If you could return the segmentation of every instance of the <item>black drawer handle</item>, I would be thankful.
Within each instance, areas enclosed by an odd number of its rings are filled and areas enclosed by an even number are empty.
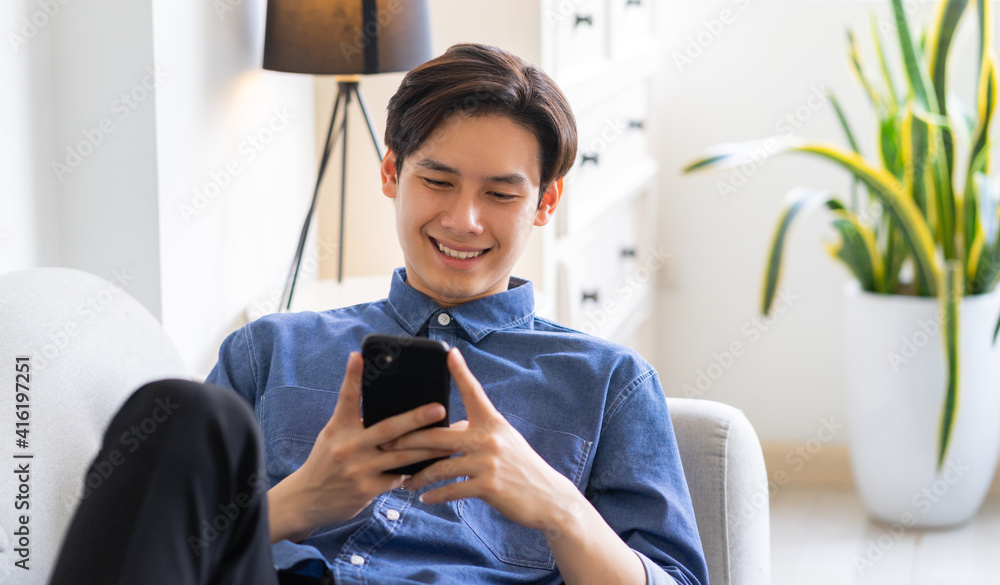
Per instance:
[[[626,0],[626,7],[633,6],[641,6],[642,2],[641,0]]]
[[[592,292],[583,291],[582,296],[582,301],[585,302],[588,300],[590,300],[594,302],[598,302],[598,291],[596,290],[590,291]]]
[[[637,120],[630,120],[628,123],[628,127],[631,129],[645,130],[645,120],[639,119]]]
[[[577,27],[584,23],[590,26],[593,26],[593,15],[585,15],[575,14],[575,21],[574,26]]]
[[[621,257],[628,257],[635,258],[636,254],[636,249],[633,247],[630,247],[621,249]]]
[[[591,155],[586,154],[582,154],[581,166],[591,162],[595,165],[599,164],[599,154],[595,153]]]

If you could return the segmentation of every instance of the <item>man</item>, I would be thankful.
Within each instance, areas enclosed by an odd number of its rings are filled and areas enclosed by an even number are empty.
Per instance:
[[[267,529],[282,584],[312,578],[340,583],[660,583],[707,584],[707,571],[665,401],[655,370],[633,351],[534,316],[532,283],[510,276],[534,227],[549,223],[562,195],[562,179],[575,159],[576,127],[566,99],[546,74],[507,52],[482,45],[457,45],[407,75],[389,105],[381,190],[393,203],[406,267],[395,271],[387,299],[341,309],[266,316],[227,336],[206,383],[235,389],[253,408],[260,425],[266,459],[267,497],[225,528],[211,527],[213,517],[252,483],[253,467],[232,462],[248,459],[243,446],[219,455],[219,466],[233,470],[211,485],[209,500],[192,499],[187,541],[200,564],[188,573],[220,579],[220,566],[251,574],[240,559],[260,552],[260,532]],[[359,416],[362,361],[356,350],[365,335],[372,332],[432,337],[449,343],[448,366],[455,383],[449,427],[417,430],[445,416],[442,404],[428,405],[364,428]],[[446,457],[410,477],[384,471],[433,457]],[[220,422],[220,443],[243,435]]]

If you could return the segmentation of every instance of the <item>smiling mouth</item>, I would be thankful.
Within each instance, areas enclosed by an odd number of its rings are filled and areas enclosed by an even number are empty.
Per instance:
[[[472,252],[465,252],[452,249],[442,244],[431,236],[430,241],[437,247],[438,251],[444,255],[457,260],[463,260],[476,258],[488,252],[491,248],[488,248]]]

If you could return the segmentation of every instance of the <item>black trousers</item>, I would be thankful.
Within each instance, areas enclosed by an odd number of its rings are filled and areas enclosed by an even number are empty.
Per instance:
[[[267,514],[267,483],[258,428],[251,408],[229,388],[177,379],[167,379],[146,384],[133,393],[114,416],[104,436],[102,447],[88,470],[83,493],[61,549],[50,584],[204,584],[279,585],[279,577],[273,568]],[[281,575],[281,585],[306,582],[293,576]]]

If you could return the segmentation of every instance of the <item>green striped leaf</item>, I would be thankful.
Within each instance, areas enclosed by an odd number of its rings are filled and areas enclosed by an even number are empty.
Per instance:
[[[966,182],[966,188],[963,200],[963,208],[962,229],[965,257],[967,261],[967,270],[971,271],[976,269],[978,261],[972,257],[972,247],[977,238],[986,239],[979,218],[979,200],[982,195],[980,186],[986,181],[985,168],[988,163],[989,155],[989,148],[981,151],[970,167],[969,175]]]
[[[870,12],[870,19],[872,34],[880,67],[887,89],[889,97],[887,104],[888,113],[891,117],[898,110],[900,95],[897,89],[886,59],[882,43],[880,31],[878,29],[877,18],[874,12]]]
[[[963,268],[960,262],[953,260],[947,262],[943,275],[941,303],[944,316],[942,336],[947,365],[946,393],[940,421],[938,463],[938,470],[942,468],[950,441],[959,399],[959,350],[958,333],[959,309],[964,290],[963,277]]]
[[[909,102],[906,107],[902,125],[902,158],[906,162],[903,186],[904,192],[910,193],[925,220],[929,223],[926,172],[928,160],[930,153],[930,127],[922,119],[914,115],[913,103]]]
[[[786,136],[759,141],[719,145],[687,165],[684,172],[721,166],[733,166],[749,159],[749,153],[765,149],[772,155],[790,152],[802,152],[814,154],[837,164],[850,172],[861,180],[887,211],[896,218],[913,255],[918,289],[932,296],[936,295],[938,271],[936,264],[934,239],[928,226],[915,203],[907,196],[898,180],[883,170],[872,166],[859,155],[825,143],[804,141],[793,136]]]
[[[902,179],[905,171],[905,165],[903,161],[900,145],[902,141],[899,117],[895,116],[879,120],[879,151],[882,163],[886,170],[898,179]]]
[[[947,112],[946,74],[948,54],[956,31],[968,5],[968,0],[948,0],[938,4],[938,9],[932,29],[928,68],[938,108],[936,112],[945,116]],[[954,137],[950,128],[942,127],[940,139],[945,159],[935,167],[935,179],[939,192],[944,194],[954,208],[954,194],[951,182],[954,171]]]
[[[911,33],[903,5],[903,0],[892,0],[893,13],[897,30],[899,43],[904,63],[904,69],[911,93],[914,97],[918,106],[924,110],[932,112],[939,112],[927,71],[922,66],[923,62],[919,46],[914,44],[914,39]]]
[[[977,97],[977,125],[973,135],[973,141],[970,152],[969,177],[976,172],[988,173],[990,167],[987,146],[989,139],[989,133],[997,98],[996,72],[995,57],[991,48],[988,48],[982,59]],[[987,155],[980,159],[980,154],[986,151]]]
[[[881,259],[876,248],[874,235],[870,229],[862,223],[852,214],[840,211],[832,223],[840,235],[840,242],[828,246],[828,251],[844,263],[859,282],[863,290],[879,293],[886,292],[884,286],[884,271]]]
[[[827,97],[832,105],[843,130],[852,150],[857,153],[861,154],[859,147],[850,126],[836,96],[831,92],[827,92]],[[860,181],[857,177],[852,177],[851,192],[851,208],[856,214],[859,208],[857,192]]]
[[[878,113],[884,110],[884,106],[880,97],[870,81],[866,73],[860,57],[855,37],[852,31],[848,29],[847,33],[848,39],[848,51],[853,70],[862,86],[865,90],[871,103]]]
[[[844,152],[834,146],[817,143],[806,143],[793,148],[797,151],[813,153],[838,164],[851,172],[867,185],[871,193],[877,197],[885,209],[897,219],[915,261],[916,282],[918,289],[932,296],[936,294],[938,270],[936,266],[934,238],[926,222],[912,199],[907,195],[898,181],[884,171],[871,166],[857,154]]]
[[[933,35],[930,42],[929,61],[928,66],[931,80],[939,107],[938,113],[947,111],[946,102],[946,72],[947,58],[955,33],[968,5],[968,0],[948,0],[938,4],[938,9],[931,30]]]
[[[806,215],[810,211],[822,205],[832,210],[845,210],[844,205],[827,191],[805,188],[798,188],[789,192],[774,235],[768,256],[763,287],[761,310],[764,315],[769,314],[780,279],[783,253],[786,237],[793,222],[799,215]]]

